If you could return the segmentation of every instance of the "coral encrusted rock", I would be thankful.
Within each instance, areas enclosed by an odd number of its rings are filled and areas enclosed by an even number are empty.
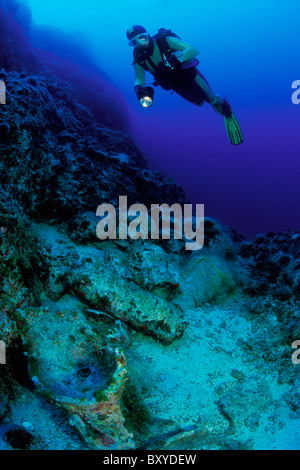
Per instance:
[[[99,449],[125,449],[134,447],[132,434],[125,428],[121,405],[121,399],[127,375],[126,359],[120,343],[116,346],[110,343],[114,333],[106,327],[92,327],[79,310],[68,309],[60,310],[54,306],[35,308],[27,308],[16,312],[18,325],[29,363],[29,373],[38,391],[67,411],[70,416],[70,421],[78,430],[90,448]]]

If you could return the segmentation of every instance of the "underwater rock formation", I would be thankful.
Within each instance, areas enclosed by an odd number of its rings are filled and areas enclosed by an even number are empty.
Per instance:
[[[180,309],[175,305],[157,297],[120,277],[116,272],[111,272],[106,265],[103,268],[81,269],[79,273],[74,275],[72,281],[74,293],[82,298],[92,308],[111,313],[115,319],[119,319],[133,328],[146,334],[153,336],[160,341],[167,344],[183,334],[186,324],[182,317]]]
[[[46,260],[40,250],[40,245],[39,241],[33,234],[31,230],[31,224],[22,211],[18,208],[17,204],[12,202],[4,190],[2,192],[0,186],[0,273],[1,285],[0,308],[10,313],[24,304],[33,303],[40,293],[42,289],[42,284],[48,273]]]
[[[79,430],[89,447],[99,449],[126,449],[134,447],[132,436],[124,426],[124,419],[121,408],[121,399],[125,384],[127,374],[125,357],[120,342],[117,347],[113,345],[114,331],[102,325],[92,328],[79,310],[58,309],[54,307],[29,308],[16,311],[18,327],[23,341],[25,353],[29,362],[29,372],[38,392],[55,402],[69,413],[71,423]]]
[[[256,295],[260,293],[269,293],[280,300],[287,300],[293,297],[300,298],[300,232],[291,230],[286,233],[277,233],[259,234],[252,240],[245,240],[240,244],[239,253],[242,258],[246,261],[252,281],[248,286],[247,290],[251,294]]]
[[[76,39],[59,31],[45,27],[38,27],[32,23],[31,12],[27,5],[17,0],[0,0],[0,68],[7,72],[18,71],[23,78],[41,73],[71,83],[74,95],[80,103],[88,109],[97,123],[124,132],[128,132],[128,114],[126,104],[123,96],[110,81],[104,72],[95,66],[89,55],[88,49],[84,50],[81,44],[75,44]],[[36,79],[31,77],[32,85]]]
[[[9,134],[10,130],[10,125],[4,122],[0,124],[0,134],[2,137],[6,137]]]
[[[0,181],[21,205],[28,215],[41,221],[58,220],[62,221],[86,211],[96,212],[97,206],[103,202],[116,203],[116,195],[127,194],[129,204],[138,201],[147,205],[154,200],[159,203],[183,202],[185,197],[182,188],[173,181],[156,172],[148,171],[145,158],[140,150],[128,135],[97,125],[91,115],[73,97],[70,85],[41,76],[36,77],[37,85],[32,85],[27,77],[20,79],[19,74],[12,72],[7,74],[8,98],[2,114],[11,127],[10,133],[4,140],[0,138],[1,164],[1,172]],[[60,98],[55,95],[59,88]],[[141,184],[145,180],[145,188]]]

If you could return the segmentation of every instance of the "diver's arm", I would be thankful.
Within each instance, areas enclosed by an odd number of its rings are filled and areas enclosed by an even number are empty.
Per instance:
[[[141,99],[145,96],[147,96],[145,94],[149,93],[149,87],[145,87],[145,70],[140,65],[135,63],[134,65],[135,69],[136,76],[134,89],[138,99],[141,103]]]
[[[135,87],[138,86],[144,86],[145,84],[145,70],[139,64],[135,63],[134,65],[135,71],[135,77],[136,75],[135,82]]]
[[[182,41],[176,38],[169,36],[166,38],[170,47],[176,51],[177,52],[173,53],[180,62],[183,62],[191,60],[199,54],[199,52],[195,47],[188,43]]]

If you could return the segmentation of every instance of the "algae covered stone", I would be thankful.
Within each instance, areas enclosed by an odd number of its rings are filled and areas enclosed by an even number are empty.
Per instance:
[[[123,321],[131,327],[153,337],[166,344],[170,343],[176,338],[182,336],[187,324],[182,318],[181,308],[142,289],[135,284],[118,275],[111,269],[104,266],[95,271],[90,268],[84,268],[74,273],[72,284],[72,288],[75,294],[80,297],[81,301],[97,309],[110,313],[115,319],[119,319]]]
[[[181,267],[179,274],[179,281],[182,292],[173,302],[186,309],[200,306],[207,302],[217,299],[217,298],[234,291],[238,286],[242,278],[239,272],[239,265],[234,263],[230,263],[218,256],[212,255],[208,252],[201,254],[189,257]]]
[[[39,392],[66,410],[70,415],[70,421],[80,432],[89,447],[97,449],[122,449],[134,447],[132,435],[125,427],[120,403],[127,375],[126,359],[121,347],[113,347],[110,343],[110,331],[106,326],[102,331],[93,329],[84,316],[80,311],[67,309],[63,310],[52,307],[27,308],[17,311],[18,325],[29,363],[29,373]]]

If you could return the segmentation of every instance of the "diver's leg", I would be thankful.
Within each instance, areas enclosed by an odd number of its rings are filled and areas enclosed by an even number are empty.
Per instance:
[[[186,85],[173,87],[174,91],[188,101],[193,103],[198,106],[202,106],[206,102],[210,104],[216,112],[224,116],[229,116],[231,108],[226,100],[224,100],[213,92],[209,84],[203,75],[197,69],[197,74],[194,80],[190,84]]]
[[[243,141],[243,137],[241,129],[239,124],[232,110],[230,105],[226,99],[223,99],[219,96],[214,94],[210,86],[204,76],[198,71],[197,75],[193,83],[193,89],[195,89],[195,86],[202,90],[202,95],[203,99],[209,103],[215,111],[224,116],[225,126],[230,142],[235,145],[240,145]]]
[[[195,81],[202,90],[206,97],[205,100],[211,105],[214,110],[223,116],[227,117],[231,117],[231,108],[228,102],[224,99],[223,99],[218,95],[214,94],[209,84],[203,75],[198,71]]]
[[[209,103],[210,103],[214,100],[216,96],[213,92],[209,84],[203,75],[197,69],[197,74],[195,80],[195,82],[196,86],[200,87],[201,90],[205,101]]]
[[[196,89],[199,87],[196,87],[192,84],[188,85],[179,87],[178,86],[174,87],[173,88],[174,91],[183,98],[199,107],[203,105],[205,100],[201,91],[201,89]]]
[[[205,101],[209,103],[215,99],[215,96],[210,87],[208,83],[202,74],[197,70],[196,77],[192,81],[185,84],[178,84],[177,86],[173,86],[173,90],[178,94],[188,101],[193,103],[198,106],[202,106]]]

